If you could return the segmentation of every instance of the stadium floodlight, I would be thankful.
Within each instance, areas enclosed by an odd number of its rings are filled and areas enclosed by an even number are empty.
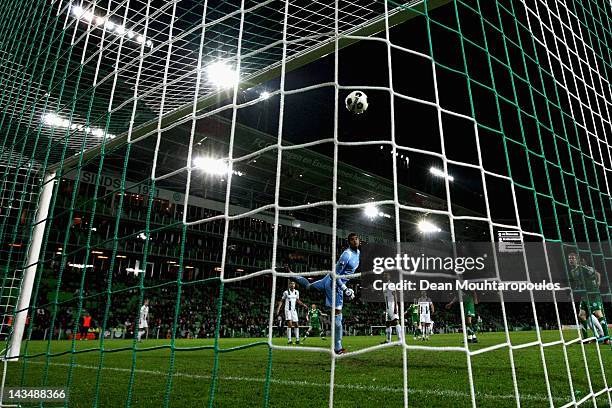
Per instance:
[[[448,180],[452,182],[454,179],[454,177],[449,174],[447,174],[443,171],[437,168],[433,167],[431,167],[430,170],[429,170],[432,175],[443,178],[447,178]]]
[[[81,18],[87,22],[90,23],[93,21],[94,17],[93,13],[89,11],[85,11],[84,13],[83,11]]]
[[[202,170],[207,173],[214,175],[220,175],[218,176],[228,175],[230,172],[229,164],[225,160],[221,159],[217,159],[210,157],[198,157],[193,160],[193,167]],[[232,174],[239,176],[244,175],[244,173],[239,171],[232,170]]]
[[[229,65],[222,61],[217,61],[217,62],[210,64],[206,69],[207,76],[210,82],[220,88],[227,88],[234,87],[238,82],[238,75],[236,71]]]
[[[79,18],[83,16],[84,11],[82,7],[78,5],[74,5],[73,7],[72,5],[72,11],[73,15],[77,18]]]
[[[45,125],[56,128],[61,128],[65,129],[69,128],[72,130],[77,130],[85,133],[90,134],[95,137],[100,138],[104,137],[104,131],[103,129],[80,125],[75,123],[71,124],[69,120],[58,115],[52,112],[47,112],[42,117],[42,121]],[[107,139],[111,139],[115,138],[115,135],[109,133],[105,135]]]
[[[368,217],[372,219],[378,217],[379,211],[377,207],[375,205],[371,204],[367,204],[364,208],[364,214]]]
[[[193,166],[207,173],[215,175],[224,175],[228,173],[229,167],[226,162],[220,159],[216,159],[209,157],[198,157],[193,160]]]
[[[66,119],[62,118],[58,115],[54,113],[47,113],[43,115],[43,123],[49,126],[54,127],[67,128],[70,124],[70,122]]]
[[[425,219],[423,219],[418,222],[417,227],[420,233],[434,233],[441,232],[441,230],[438,226],[431,222]]]
[[[364,208],[364,213],[368,218],[373,219],[379,217],[387,218],[391,218],[391,216],[379,210],[374,204],[370,203],[368,203]]]
[[[127,34],[128,39],[134,40],[140,44],[145,43],[149,48],[153,48],[153,42],[141,34],[139,34],[131,30],[128,31],[126,27],[110,20],[110,19],[103,16],[96,16],[90,11],[85,10],[81,5],[73,5],[71,8],[71,14],[77,19],[99,26],[109,33],[114,33],[117,35],[122,36]]]

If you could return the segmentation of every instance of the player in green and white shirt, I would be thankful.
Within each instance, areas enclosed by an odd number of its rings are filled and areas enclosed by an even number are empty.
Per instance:
[[[592,267],[586,265],[584,261],[577,253],[572,251],[568,255],[568,262],[570,267],[569,274],[569,278],[571,289],[580,297],[580,303],[579,318],[581,322],[583,338],[587,338],[587,328],[591,327],[597,338],[603,338],[607,345],[610,343],[607,322],[603,313],[603,303],[599,288],[601,281],[601,275]]]
[[[419,309],[418,304],[415,299],[415,303],[411,304],[408,308],[407,312],[406,313],[410,315],[410,319],[412,324],[411,328],[413,335],[414,340],[417,340],[417,338],[420,334],[419,323],[420,322],[419,317]]]
[[[321,316],[328,316],[317,308],[316,304],[312,304],[310,309],[308,311],[307,316],[307,320],[309,323],[309,328],[306,333],[303,341],[313,333],[318,334],[322,340],[325,340],[325,332],[322,328]]]
[[[469,343],[478,343],[477,334],[478,330],[478,326],[476,322],[475,304],[479,302],[475,291],[469,292],[463,290],[462,295],[465,318],[467,341]],[[456,295],[444,308],[449,309],[460,299]]]

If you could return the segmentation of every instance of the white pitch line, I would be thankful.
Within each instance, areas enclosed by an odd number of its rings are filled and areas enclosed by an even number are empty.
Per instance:
[[[341,389],[360,391],[404,393],[401,387],[393,387],[373,385],[353,384],[340,384],[336,383],[334,388]],[[408,388],[408,394],[423,394],[441,397],[470,398],[470,394],[466,392],[447,390],[420,389]],[[270,382],[276,384],[286,386],[306,386],[324,388],[329,388],[329,383],[318,383],[306,381],[288,380],[283,380],[271,378]],[[248,382],[265,383],[265,378],[232,376],[217,376],[219,380],[242,382]],[[514,394],[493,394],[476,392],[476,398],[500,400],[498,399],[511,400],[515,400]],[[175,372],[173,377],[182,377],[196,379],[210,380],[213,376],[180,372]],[[538,401],[549,401],[546,395],[521,394],[521,400]],[[161,376],[167,377],[167,372],[141,369],[134,369],[136,373]],[[129,373],[131,370],[127,368],[113,367],[104,366],[103,370]],[[98,366],[74,364],[74,368],[97,370]],[[69,363],[48,363],[53,366],[70,367]],[[559,397],[555,397],[554,401],[566,401],[566,399]],[[42,362],[32,361],[28,364],[46,364]]]

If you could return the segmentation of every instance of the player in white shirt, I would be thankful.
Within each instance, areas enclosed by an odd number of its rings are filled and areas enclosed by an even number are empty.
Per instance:
[[[397,291],[391,290],[387,287],[383,291],[385,306],[385,311],[386,339],[382,344],[391,342],[393,327],[395,327],[399,342],[403,342],[403,333],[402,328],[399,322],[399,304],[397,298]],[[383,283],[391,283],[391,275],[388,271],[383,274]]]
[[[149,308],[148,303],[149,305],[149,300],[144,298],[144,304],[140,309],[139,324],[139,328],[137,338],[140,343],[142,340],[142,335],[146,332],[148,338],[148,322]]]
[[[425,291],[421,292],[421,297],[417,301],[419,310],[420,322],[422,337],[421,337],[423,341],[428,340],[430,335],[432,331],[432,323],[431,316],[434,312],[434,306],[430,299]]]
[[[289,284],[289,288],[283,292],[282,297],[277,306],[277,314],[279,314],[281,306],[285,302],[285,318],[287,326],[287,332],[288,344],[292,344],[292,328],[295,332],[296,345],[300,343],[298,320],[297,305],[298,304],[308,309],[308,308],[299,298],[299,291],[295,289],[296,283],[290,280]]]

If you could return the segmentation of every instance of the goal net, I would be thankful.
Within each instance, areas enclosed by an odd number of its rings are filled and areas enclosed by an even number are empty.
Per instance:
[[[66,388],[68,397],[51,403],[67,406],[284,406],[380,406],[612,406],[612,364],[606,315],[611,314],[610,173],[612,3],[593,0],[258,1],[188,0],[157,2],[149,0],[21,1],[19,6],[0,0],[0,280],[0,336],[5,342],[0,404],[16,404],[3,390],[19,387]],[[511,245],[559,245],[565,258],[558,269],[544,256],[546,274],[564,274],[577,286],[557,288],[543,300],[532,292],[515,302],[495,290],[495,301],[476,301],[463,291],[451,302],[399,291],[392,320],[384,304],[366,297],[367,248],[399,248],[406,243],[499,243]],[[361,269],[347,270],[341,260],[351,232],[361,239]],[[344,299],[343,309],[332,307],[312,283],[329,275],[329,291]],[[410,309],[432,303],[433,332],[412,319]],[[295,319],[282,308],[292,308],[290,282],[297,282],[301,302]],[[354,91],[367,95],[368,105],[363,113],[346,97]],[[526,259],[521,282],[535,276]],[[347,271],[346,281],[333,279]]]

